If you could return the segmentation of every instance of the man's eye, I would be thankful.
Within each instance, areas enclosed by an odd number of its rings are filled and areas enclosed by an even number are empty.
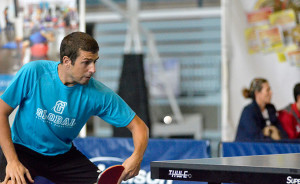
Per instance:
[[[86,61],[82,62],[83,64],[87,65],[91,63],[91,61]]]

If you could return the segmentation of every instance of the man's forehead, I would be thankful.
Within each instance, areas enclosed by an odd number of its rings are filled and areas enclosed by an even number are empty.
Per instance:
[[[79,57],[81,57],[83,59],[95,59],[99,58],[98,52],[95,53],[88,51],[79,50]]]

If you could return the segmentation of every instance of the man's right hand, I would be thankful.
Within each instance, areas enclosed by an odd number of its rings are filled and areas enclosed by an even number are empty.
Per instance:
[[[1,184],[10,184],[8,183],[17,184],[27,184],[25,177],[26,176],[29,182],[33,183],[34,181],[31,176],[28,169],[24,167],[22,163],[18,161],[15,161],[7,163],[6,170],[6,176],[4,182]]]

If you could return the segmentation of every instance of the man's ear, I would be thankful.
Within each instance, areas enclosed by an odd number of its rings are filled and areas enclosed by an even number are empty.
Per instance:
[[[63,58],[63,62],[62,63],[67,66],[72,64],[72,63],[71,59],[67,56],[64,56]]]

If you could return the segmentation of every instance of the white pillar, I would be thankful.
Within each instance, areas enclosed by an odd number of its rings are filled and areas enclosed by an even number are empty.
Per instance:
[[[139,11],[140,5],[139,0],[127,0],[127,14],[129,18],[129,20],[126,38],[125,43],[125,47],[124,52],[127,53],[131,53],[132,49],[132,45],[134,45],[134,53],[137,54],[141,54],[142,52],[142,45],[140,36],[139,23]]]
[[[79,3],[79,31],[84,32],[86,31],[86,24],[85,20],[86,12],[86,5],[85,0],[80,0]]]
[[[80,0],[79,3],[79,31],[84,32],[86,31],[85,14],[85,6],[86,8],[85,0]],[[87,135],[87,128],[85,124],[80,132],[79,136],[82,137],[86,137]]]
[[[230,45],[228,41],[229,40],[228,27],[227,28],[228,20],[228,16],[230,3],[229,1],[231,0],[222,0],[221,3],[221,42],[222,50],[221,48],[222,54],[221,65],[222,71],[222,75],[221,79],[222,85],[222,91],[221,116],[221,136],[222,136],[221,140],[224,141],[231,141],[231,139],[232,135],[228,135],[233,132],[229,129],[232,129],[231,122],[229,116],[229,82],[228,84],[229,78],[229,66],[228,68],[229,62],[229,57]]]

